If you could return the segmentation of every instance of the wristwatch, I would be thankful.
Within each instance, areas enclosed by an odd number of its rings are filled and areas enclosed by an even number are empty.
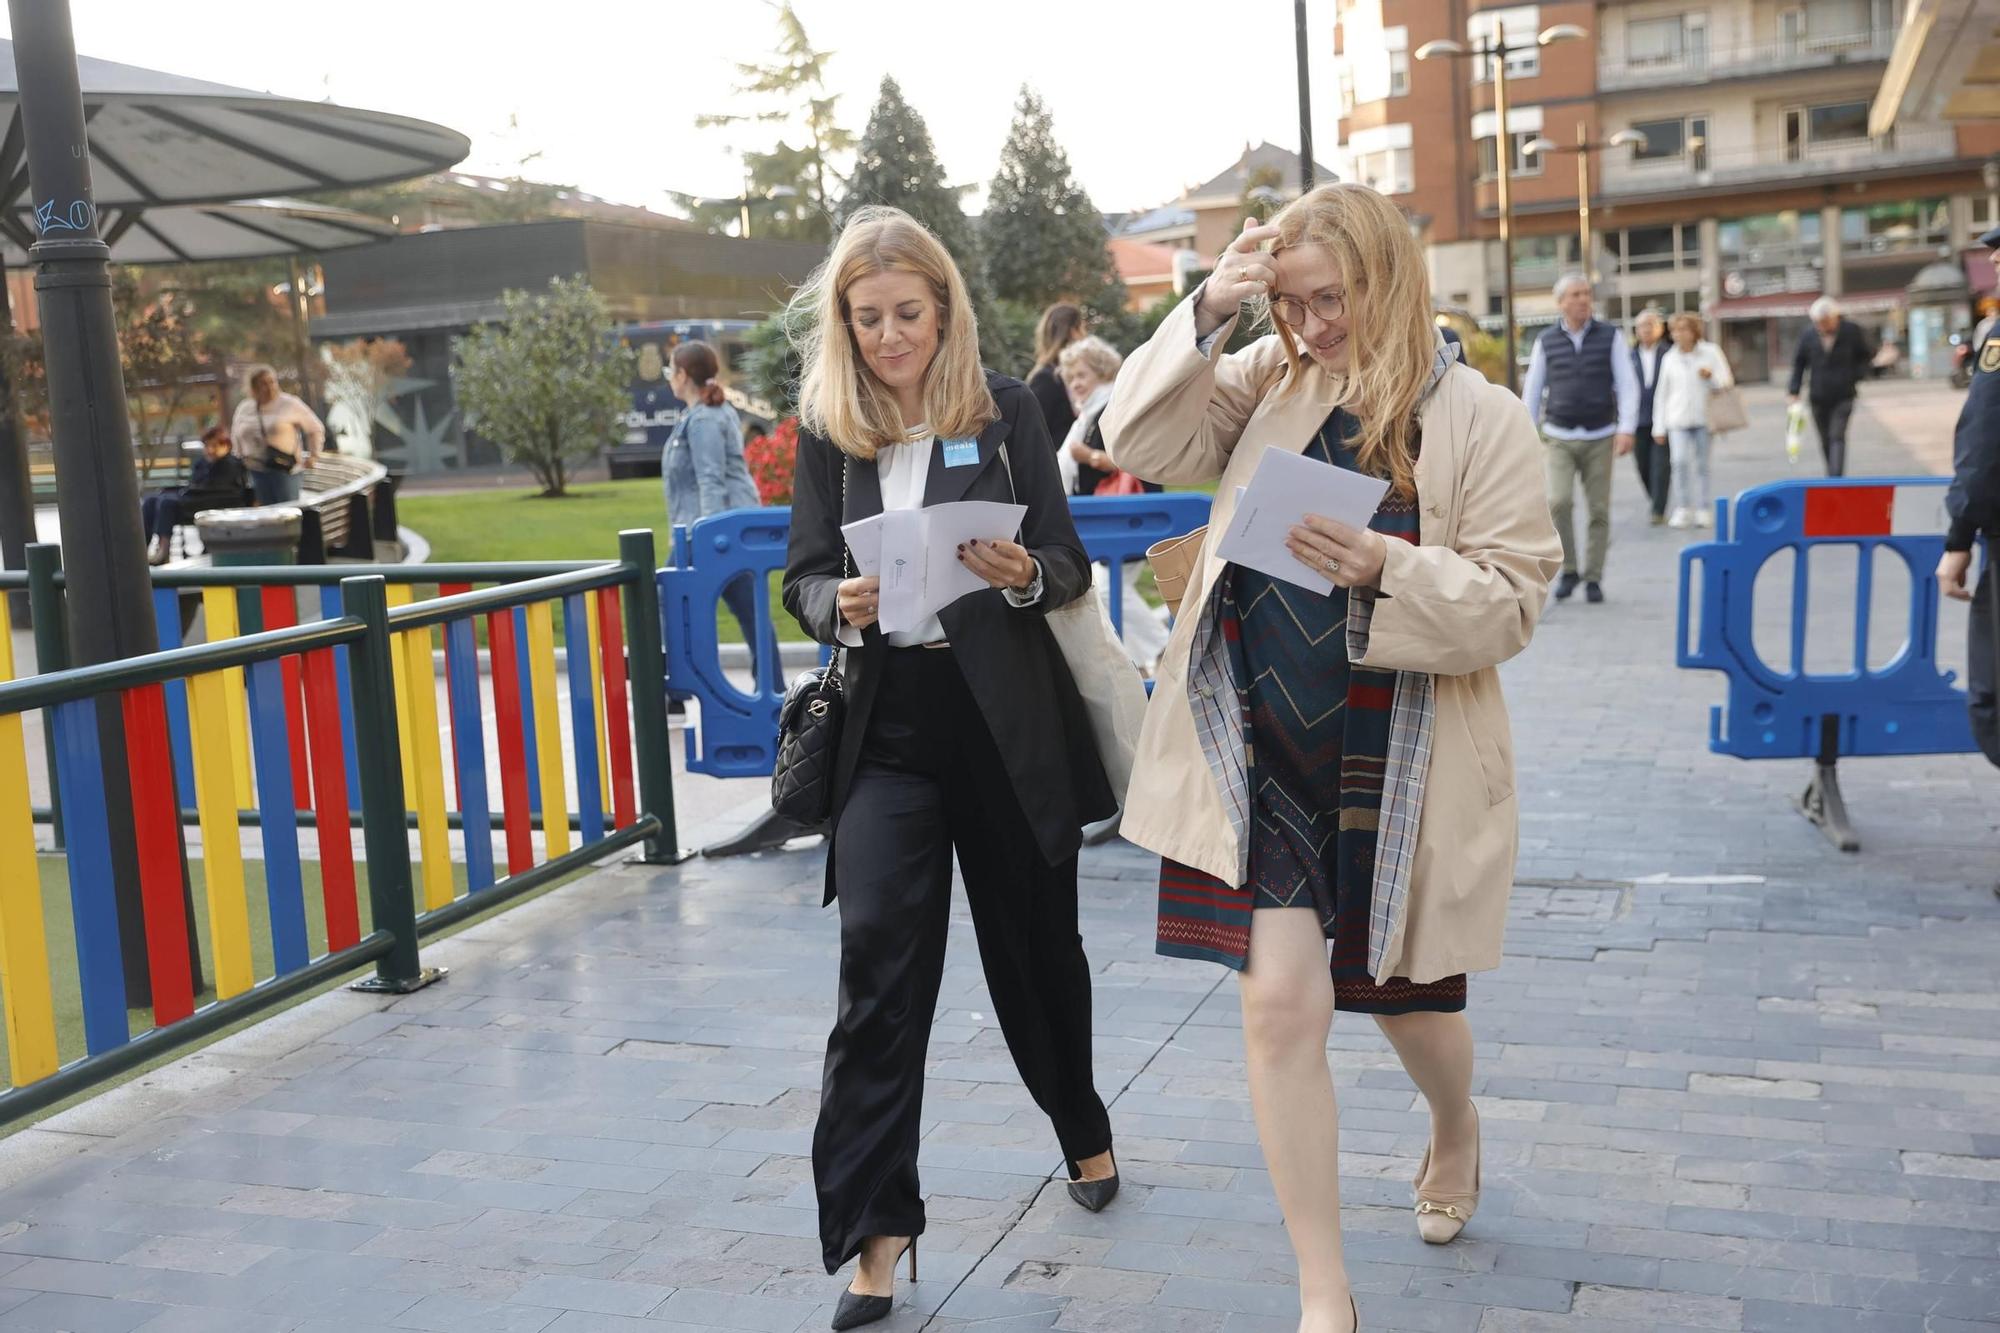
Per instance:
[[[1035,605],[1042,599],[1045,589],[1044,573],[1039,560],[1034,560],[1035,572],[1032,580],[1025,588],[1019,589],[1008,588],[1003,590],[1004,596],[1011,605],[1020,608]]]

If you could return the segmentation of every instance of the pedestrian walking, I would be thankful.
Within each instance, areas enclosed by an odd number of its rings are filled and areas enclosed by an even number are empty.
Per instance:
[[[1037,327],[1033,367],[1025,383],[1042,412],[1048,436],[1054,445],[1066,439],[1075,419],[1075,412],[1060,373],[1059,358],[1064,349],[1088,334],[1087,317],[1081,307],[1064,302],[1050,305],[1043,313]]]
[[[1167,484],[1217,482],[1214,514],[1157,677],[1124,814],[1123,836],[1162,856],[1157,952],[1238,968],[1249,1090],[1260,1141],[1300,1272],[1301,1331],[1344,1333],[1358,1322],[1341,1246],[1337,1108],[1325,1047],[1336,1010],[1372,1014],[1431,1109],[1430,1143],[1415,1182],[1415,1227],[1426,1242],[1447,1243],[1474,1214],[1482,1179],[1465,974],[1498,966],[1518,835],[1509,726],[1495,666],[1526,647],[1561,553],[1534,467],[1539,451],[1532,421],[1517,399],[1456,359],[1433,326],[1424,259],[1401,211],[1369,188],[1340,183],[1309,192],[1267,226],[1247,225],[1207,278],[1125,363],[1104,430],[1118,465]],[[1291,533],[1292,554],[1335,585],[1329,596],[1221,560],[1215,548],[1244,486],[1268,449],[1287,449],[1391,483],[1366,530],[1307,515]],[[1238,353],[1219,356],[1245,299],[1267,302],[1276,330]]]
[[[1557,282],[1553,291],[1561,317],[1535,341],[1522,396],[1542,434],[1548,502],[1563,551],[1562,573],[1554,594],[1559,601],[1569,598],[1581,580],[1589,603],[1603,602],[1602,582],[1611,531],[1610,511],[1614,458],[1632,451],[1640,401],[1639,378],[1621,330],[1593,317],[1593,293],[1587,277],[1570,273]],[[1574,494],[1580,483],[1588,516],[1588,545],[1580,551],[1574,531]]]
[[[673,528],[690,527],[700,519],[731,510],[760,508],[762,502],[745,458],[743,429],[739,414],[727,401],[719,377],[719,359],[713,347],[698,339],[677,344],[669,359],[669,388],[685,406],[662,451],[662,479],[669,522]],[[759,627],[754,575],[746,570],[725,584],[720,595],[736,620],[750,651],[753,679],[763,678],[762,662],[770,661],[773,683],[778,683],[779,652],[774,624],[768,619]]]
[[[1631,350],[1635,374],[1639,382],[1639,403],[1634,438],[1633,457],[1648,503],[1651,526],[1660,526],[1666,522],[1671,480],[1670,456],[1667,449],[1657,445],[1654,427],[1654,409],[1659,363],[1671,345],[1666,339],[1664,323],[1659,312],[1650,307],[1641,311],[1634,321],[1635,342]]]
[[[1967,679],[1970,720],[1976,743],[1991,762],[2000,767],[2000,577],[1995,576],[1994,559],[2000,548],[2000,326],[1991,326],[1976,355],[1974,375],[1956,427],[1954,443],[1954,471],[1946,502],[1951,522],[1936,576],[1944,596],[1971,603],[1968,631]],[[1973,546],[1983,537],[1987,549],[1975,590],[1967,591]],[[2000,226],[1979,237],[2000,278]]]
[[[1100,338],[1091,335],[1069,345],[1060,356],[1060,371],[1078,416],[1058,453],[1058,466],[1073,496],[1158,491],[1157,484],[1142,482],[1119,470],[1102,447],[1101,416],[1110,399],[1122,359],[1114,347]],[[1167,643],[1167,628],[1163,612],[1151,606],[1139,591],[1140,561],[1122,561],[1122,641],[1133,664],[1149,675]],[[1101,577],[1109,579],[1108,563],[1095,566]]]
[[[1701,317],[1684,311],[1671,317],[1672,346],[1660,362],[1652,425],[1655,444],[1669,450],[1673,512],[1669,523],[1676,528],[1710,526],[1711,431],[1708,423],[1712,395],[1734,386],[1733,375],[1719,346],[1705,339]]]
[[[1108,1115],[1092,1081],[1091,972],[1077,930],[1077,859],[1082,827],[1117,811],[1081,699],[1043,615],[1088,593],[1091,570],[1071,518],[1040,408],[1021,382],[980,369],[975,317],[960,273],[937,238],[899,209],[859,209],[796,301],[812,318],[803,351],[798,457],[784,603],[814,640],[841,645],[846,707],[835,763],[825,893],[840,911],[840,1002],[828,1046],[813,1157],[823,1258],[830,1274],[858,1254],[861,1262],[832,1326],[847,1329],[888,1314],[895,1263],[926,1226],[917,1166],[926,1047],[942,974],[955,850],[996,1017],[1026,1087],[1053,1124],[1078,1203],[1095,1212],[1118,1190]],[[971,542],[957,556],[990,586],[954,602],[924,626],[885,635],[877,624],[879,580],[850,576],[841,526],[885,512],[969,499],[1026,505],[1019,541]]]
[[[246,376],[246,396],[235,409],[231,433],[236,450],[247,468],[256,501],[260,506],[298,501],[301,493],[300,469],[314,467],[325,444],[326,430],[318,416],[299,397],[280,391],[274,371],[268,366],[256,366]]]
[[[1873,372],[1873,353],[1860,326],[1844,318],[1840,304],[1827,296],[1815,300],[1808,311],[1812,326],[1803,332],[1796,347],[1787,391],[1789,403],[1797,403],[1808,378],[1810,411],[1821,442],[1827,477],[1841,477],[1846,473],[1847,433],[1859,386]]]
[[[251,496],[251,480],[241,460],[233,456],[233,444],[228,430],[218,423],[207,428],[201,436],[202,456],[194,462],[187,487],[165,489],[142,498],[142,522],[148,538],[148,563],[158,565],[167,561],[175,529],[202,511],[243,505]]]

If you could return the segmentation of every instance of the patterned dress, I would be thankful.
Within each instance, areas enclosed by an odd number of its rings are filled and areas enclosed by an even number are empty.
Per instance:
[[[1422,985],[1394,977],[1378,987],[1368,971],[1369,929],[1377,834],[1396,672],[1351,666],[1346,651],[1347,590],[1336,587],[1329,597],[1239,566],[1230,566],[1222,596],[1221,625],[1233,677],[1246,711],[1252,805],[1248,864],[1253,910],[1295,906],[1314,910],[1329,941],[1337,1009],[1378,1014],[1463,1010],[1467,996],[1464,973]],[[1349,444],[1359,425],[1344,409],[1336,409],[1304,452],[1307,456],[1352,470],[1358,466]],[[1418,502],[1389,494],[1369,526],[1391,540],[1419,540]],[[1163,892],[1223,887],[1205,873],[1170,861],[1163,864]]]

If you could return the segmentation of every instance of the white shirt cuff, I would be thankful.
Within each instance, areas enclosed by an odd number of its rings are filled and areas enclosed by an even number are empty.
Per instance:
[[[1012,607],[1023,608],[1034,606],[1042,600],[1045,590],[1045,582],[1041,563],[1036,559],[1034,578],[1025,589],[1018,590],[1011,588],[1002,589],[1004,597]]]

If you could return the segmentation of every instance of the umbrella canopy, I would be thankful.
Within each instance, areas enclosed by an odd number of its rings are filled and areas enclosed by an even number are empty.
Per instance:
[[[210,203],[374,185],[420,176],[455,164],[469,153],[469,139],[452,129],[416,119],[257,92],[83,56],[77,59],[91,156],[90,170],[97,207],[106,217],[119,208],[151,209],[174,204]],[[28,189],[13,42],[0,40],[0,207],[10,219]]]
[[[213,204],[103,210],[102,229],[113,263],[135,265],[251,259],[328,251],[371,242],[395,234],[395,227],[385,220],[341,208],[299,200],[269,199]],[[35,233],[30,209],[17,205],[9,226],[0,225],[0,263],[12,268],[28,263],[27,245]]]

